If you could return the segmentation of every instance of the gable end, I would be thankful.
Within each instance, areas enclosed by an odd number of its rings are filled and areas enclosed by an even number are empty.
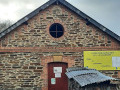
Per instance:
[[[13,30],[22,24],[27,24],[27,21],[36,15],[41,11],[53,4],[59,4],[59,3],[63,5],[68,8],[68,9],[72,11],[78,15],[80,16],[88,22],[86,23],[90,23],[94,25],[104,32],[106,33],[115,39],[120,42],[120,36],[119,36],[113,32],[102,25],[87,15],[78,9],[76,8],[72,5],[66,1],[64,0],[49,0],[48,2],[43,5],[32,12],[24,17],[14,24],[5,30],[0,33],[0,38],[1,38],[12,31]]]

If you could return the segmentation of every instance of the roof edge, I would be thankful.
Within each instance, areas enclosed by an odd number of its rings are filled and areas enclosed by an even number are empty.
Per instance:
[[[120,42],[120,36],[116,34],[115,33],[104,26],[96,21],[96,20],[93,19],[86,14],[81,11],[66,1],[64,0],[60,1],[62,0],[59,0],[60,3],[67,7],[75,13],[83,18],[97,27],[101,30],[109,35],[114,38],[118,41]]]
[[[36,15],[41,11],[48,7],[50,5],[51,5],[56,2],[56,0],[53,0],[49,1],[44,4],[33,11],[25,16],[21,19],[19,20],[15,23],[6,29],[0,32],[0,38],[1,38],[12,31],[13,30],[24,23],[28,20],[35,16]]]
[[[12,31],[13,30],[19,26],[24,23],[31,18],[38,14],[38,13],[46,8],[56,2],[58,3],[58,2],[65,6],[66,7],[71,10],[75,13],[80,16],[84,19],[86,20],[97,27],[101,30],[115,39],[120,42],[120,36],[119,36],[113,32],[102,25],[87,15],[72,5],[66,1],[64,0],[50,0],[44,4],[32,12],[21,19],[11,26],[1,32],[0,33],[0,38],[1,38]]]

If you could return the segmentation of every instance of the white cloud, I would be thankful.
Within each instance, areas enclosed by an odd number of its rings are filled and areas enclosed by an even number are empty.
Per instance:
[[[27,4],[26,7],[26,9],[30,9],[30,10],[34,9],[34,5],[32,4]]]
[[[15,22],[22,18],[23,17],[28,14],[32,11],[37,8],[43,4],[47,1],[49,0],[45,0],[41,2],[40,0],[19,0],[21,1],[17,0],[0,0],[0,13],[1,11],[0,16],[0,20],[9,20]]]
[[[11,19],[13,21],[17,19],[17,17],[15,13],[19,8],[20,7],[18,7],[13,3],[8,4],[10,5],[3,5],[5,6],[1,5],[0,6],[0,13],[1,11],[0,17],[2,20],[6,20]]]

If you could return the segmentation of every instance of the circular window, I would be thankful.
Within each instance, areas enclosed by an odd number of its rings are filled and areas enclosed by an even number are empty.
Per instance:
[[[58,23],[55,23],[51,25],[49,31],[51,36],[55,38],[61,38],[59,37],[63,36],[64,32],[64,29],[62,25]]]

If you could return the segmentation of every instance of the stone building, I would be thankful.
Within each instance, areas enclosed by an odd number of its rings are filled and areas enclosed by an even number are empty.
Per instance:
[[[120,49],[120,37],[88,16],[64,0],[49,0],[49,1],[34,11],[23,18],[7,29],[0,33],[0,90],[67,90],[68,88],[68,83],[67,78],[65,74],[66,70],[66,68],[71,67],[84,67],[84,56],[83,52],[86,51],[119,51]],[[120,71],[118,70],[103,70],[105,71],[100,71],[108,76],[110,76],[119,79],[120,77]],[[120,84],[119,80],[114,83]]]

